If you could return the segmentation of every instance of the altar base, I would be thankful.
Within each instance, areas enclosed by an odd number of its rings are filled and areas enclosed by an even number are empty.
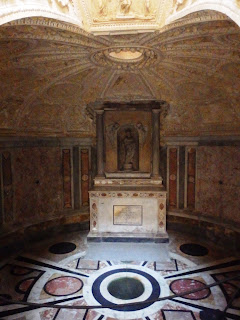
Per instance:
[[[145,179],[145,186],[141,185],[143,180],[139,179],[140,184],[134,187],[128,183],[132,180],[116,179],[106,179],[100,180],[98,179],[93,190],[89,192],[90,198],[90,231],[87,238],[88,242],[111,242],[152,243],[168,243],[168,235],[166,231],[166,192],[158,180]],[[157,186],[152,184],[153,181],[160,184]],[[101,184],[99,187],[99,181]]]

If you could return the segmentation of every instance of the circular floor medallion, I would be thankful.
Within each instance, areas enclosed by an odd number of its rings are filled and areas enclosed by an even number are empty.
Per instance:
[[[54,254],[66,254],[71,252],[75,250],[76,249],[76,245],[74,243],[68,242],[60,242],[62,243],[58,243],[53,245],[49,248],[49,252],[53,253]]]
[[[111,295],[119,299],[126,300],[134,299],[142,295],[144,291],[144,286],[142,282],[137,279],[128,277],[124,277],[116,279],[110,282],[107,288],[107,289]]]
[[[188,255],[195,256],[204,256],[208,254],[208,249],[205,247],[201,245],[192,243],[187,243],[180,246],[180,250],[184,253]]]
[[[197,289],[199,289],[203,288],[207,285],[197,280],[191,279],[179,279],[174,281],[170,284],[170,287],[171,291],[175,294],[181,294],[185,292]],[[211,293],[210,289],[203,289],[200,291],[196,291],[198,292],[193,293],[183,296],[183,298],[193,300],[199,300],[207,298]]]
[[[96,300],[102,305],[112,305],[112,309],[120,311],[134,311],[143,309],[151,305],[153,303],[148,301],[156,299],[160,296],[160,287],[156,279],[147,273],[140,270],[128,268],[123,268],[125,269],[118,269],[107,272],[95,280],[95,281],[92,288],[93,294]],[[117,303],[114,303],[106,298],[101,292],[100,287],[103,281],[108,277],[112,275],[116,275],[120,278],[126,273],[130,273],[134,276],[139,275],[146,279],[150,282],[152,286],[150,296],[146,299],[146,303],[132,306],[121,307],[117,307]]]
[[[47,282],[44,287],[44,291],[48,294],[54,296],[66,296],[74,294],[78,292],[82,289],[83,285],[83,282],[79,279],[75,277],[67,276],[63,276],[61,277],[55,278]]]
[[[146,317],[158,311],[161,304],[161,302],[154,302],[161,296],[169,296],[169,286],[164,278],[158,273],[144,266],[125,264],[123,265],[114,265],[99,270],[89,277],[83,288],[83,297],[88,305],[101,305],[107,307],[100,310],[100,313],[109,318],[120,319],[136,319]],[[124,287],[130,283],[130,288]]]

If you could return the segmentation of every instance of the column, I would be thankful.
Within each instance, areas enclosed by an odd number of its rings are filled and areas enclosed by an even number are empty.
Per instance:
[[[159,172],[160,162],[160,109],[153,109],[152,112],[152,162],[152,173],[153,177],[159,177],[160,171]]]
[[[104,110],[97,110],[96,113],[96,121],[97,139],[97,176],[102,177],[104,176],[104,161],[103,157],[104,139],[104,135],[103,120]]]

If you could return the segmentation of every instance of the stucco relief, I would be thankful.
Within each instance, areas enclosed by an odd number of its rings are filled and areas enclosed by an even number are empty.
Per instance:
[[[100,0],[96,1],[92,0],[91,7],[91,13],[93,17],[93,22],[117,21],[120,20],[127,21],[128,19],[133,20],[151,20],[156,19],[156,9],[158,6],[157,0],[147,0],[143,1],[129,0],[120,0],[116,1],[108,0]]]
[[[171,12],[175,13],[179,10],[183,9],[186,5],[188,1],[189,0],[174,0],[173,3],[173,11]]]
[[[230,0],[226,1],[216,0],[209,1],[203,0],[145,0],[141,1],[133,0],[37,0],[11,0],[13,1],[0,0],[0,25],[14,20],[31,16],[35,16],[51,18],[72,23],[83,28],[87,31],[91,30],[92,32],[101,33],[105,30],[112,32],[119,30],[150,30],[158,30],[162,27],[167,25],[171,21],[176,21],[180,17],[186,16],[191,13],[203,10],[215,10],[227,15],[239,24],[240,8],[239,0]]]
[[[68,7],[70,3],[70,0],[54,0],[63,7]]]

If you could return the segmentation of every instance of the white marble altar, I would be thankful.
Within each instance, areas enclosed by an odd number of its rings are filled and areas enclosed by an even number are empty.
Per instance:
[[[90,193],[90,232],[88,236],[88,241],[120,241],[153,242],[166,242],[168,238],[166,231],[166,192],[162,188],[154,187],[118,187],[95,187]]]

